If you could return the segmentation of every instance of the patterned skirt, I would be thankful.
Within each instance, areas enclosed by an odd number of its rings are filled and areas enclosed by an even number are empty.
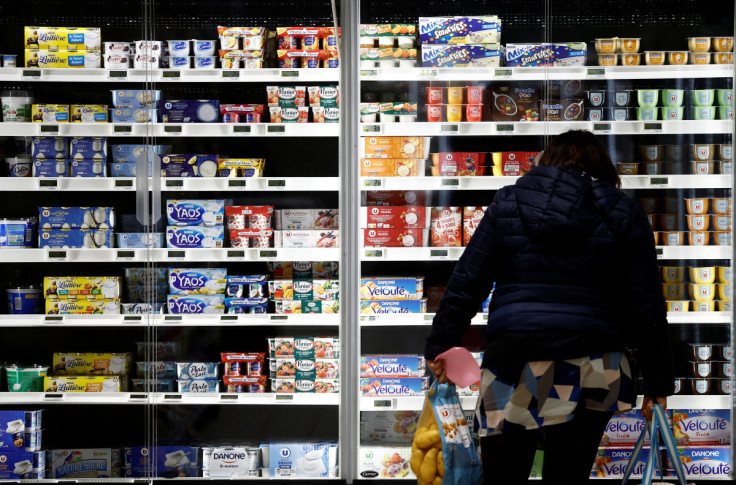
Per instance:
[[[544,426],[564,423],[571,420],[576,409],[580,407],[594,410],[618,412],[632,409],[637,399],[630,366],[625,354],[619,351],[562,361],[539,361],[482,369],[479,399],[476,408],[476,424],[479,436],[488,436],[515,431],[536,429]]]

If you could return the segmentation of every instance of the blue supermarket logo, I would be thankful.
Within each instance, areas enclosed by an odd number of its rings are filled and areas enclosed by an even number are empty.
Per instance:
[[[164,105],[166,109],[171,109],[172,107],[172,103],[168,102],[167,101]]]
[[[279,454],[282,458],[286,458],[290,457],[291,453],[290,449],[286,448],[282,448],[279,453]]]

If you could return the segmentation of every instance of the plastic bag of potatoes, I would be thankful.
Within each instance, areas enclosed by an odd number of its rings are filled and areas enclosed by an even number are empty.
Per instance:
[[[426,396],[423,410],[413,439],[410,466],[417,478],[419,485],[474,485],[480,483],[482,470],[479,456],[473,443],[467,423],[454,384],[440,384],[436,380]]]

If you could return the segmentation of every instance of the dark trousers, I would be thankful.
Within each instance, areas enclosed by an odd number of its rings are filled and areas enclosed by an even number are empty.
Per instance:
[[[543,444],[544,456],[542,483],[572,485],[588,483],[600,440],[613,413],[583,409],[576,412],[573,419],[568,423],[546,426],[541,429],[515,432],[481,438],[481,445],[484,485],[503,485],[526,484],[531,470],[538,443]]]

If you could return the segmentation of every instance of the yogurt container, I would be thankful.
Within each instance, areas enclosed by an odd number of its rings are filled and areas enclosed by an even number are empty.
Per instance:
[[[104,54],[116,54],[129,55],[135,53],[134,45],[129,42],[104,42]]]
[[[131,59],[133,56],[125,54],[112,53],[103,55],[104,67],[108,69],[127,69],[131,67],[132,63]]]
[[[185,56],[177,57],[172,56],[168,57],[169,69],[187,69],[191,68],[191,57]]]
[[[32,174],[32,162],[31,158],[25,157],[13,157],[5,159],[8,166],[8,177],[30,177]]]
[[[190,56],[191,49],[190,48],[190,40],[170,40],[166,43],[168,43],[169,54],[174,57],[186,57]]]
[[[689,55],[689,51],[668,51],[668,63],[674,65],[682,65],[688,63]]]
[[[202,57],[207,56],[215,56],[216,40],[200,40],[194,39],[193,41],[192,39],[194,56]]]
[[[8,308],[8,314],[39,314],[43,313],[43,298],[41,289],[29,288],[6,289]]]
[[[0,248],[17,248],[32,247],[32,243],[35,221],[30,219],[24,219],[14,220],[2,219],[0,222]]]
[[[12,365],[4,368],[7,378],[8,387],[7,392],[42,392],[44,379],[48,371],[48,367],[39,365],[27,366],[29,367]]]
[[[2,118],[3,122],[31,122],[31,111],[34,99],[30,91],[20,90],[6,90],[1,93],[0,98],[2,105]]]
[[[194,65],[195,69],[214,69],[215,67],[217,56],[195,56],[194,59]]]
[[[17,67],[17,56],[15,55],[4,54],[3,56],[2,54],[3,67]]]

